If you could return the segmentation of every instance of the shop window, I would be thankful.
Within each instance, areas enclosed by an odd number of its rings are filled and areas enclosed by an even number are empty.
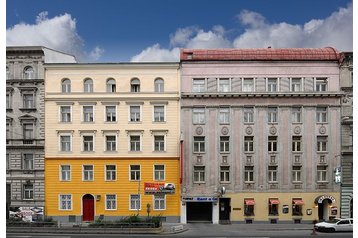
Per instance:
[[[293,199],[292,202],[292,215],[295,216],[300,216],[304,215],[302,213],[302,209],[303,201],[300,199]]]
[[[278,210],[279,200],[278,199],[269,199],[269,215],[272,215],[276,216],[280,214],[278,214]]]
[[[244,215],[247,216],[254,216],[254,209],[255,201],[252,199],[246,199],[244,202]]]

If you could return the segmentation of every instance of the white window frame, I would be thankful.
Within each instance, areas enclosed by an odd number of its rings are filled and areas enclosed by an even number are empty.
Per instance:
[[[268,136],[267,144],[268,146],[268,152],[271,153],[276,153],[278,150],[278,137],[276,136]]]
[[[244,166],[244,183],[254,183],[255,179],[255,175],[254,170],[255,172],[254,166]]]
[[[23,79],[30,79],[28,80],[34,79],[35,73],[34,68],[31,66],[28,66],[24,67],[22,74]],[[30,69],[31,69],[31,71],[27,71]]]
[[[91,78],[85,78],[83,81],[83,92],[86,93],[93,93],[94,91],[94,80]],[[84,83],[88,80],[91,80],[92,83],[91,84],[86,83],[88,84]],[[90,88],[89,86],[90,85]]]
[[[104,165],[104,169],[105,173],[104,176],[105,181],[117,181],[117,165],[115,164],[106,164]],[[109,170],[108,171],[107,166],[113,166],[116,168],[113,170]],[[110,179],[108,179],[107,173],[110,172]],[[115,178],[116,179],[112,179],[112,176],[114,172]]]
[[[71,123],[72,121],[72,106],[70,105],[60,105],[59,108],[59,122],[64,123]],[[68,121],[62,121],[62,107],[69,107],[70,109],[70,113],[69,111],[70,115],[70,120]],[[65,114],[67,115],[67,113]],[[67,116],[65,117],[67,118]]]
[[[154,83],[154,92],[159,93],[163,93],[165,88],[164,85],[165,87],[165,83],[163,78],[157,77],[159,78],[155,78]],[[160,81],[163,83],[158,83]],[[160,85],[159,86],[159,87],[156,86]]]
[[[301,92],[302,90],[302,78],[294,77],[295,78],[290,78],[290,91],[293,92]],[[298,82],[299,80],[299,84]]]
[[[91,123],[95,122],[95,107],[92,105],[82,105],[81,110],[81,122],[87,123]],[[84,108],[87,107],[91,107],[92,109],[92,119],[94,120],[90,121],[85,121],[85,115]],[[89,115],[91,114],[90,112]]]
[[[278,107],[268,107],[267,110],[267,122],[270,123],[278,123]]]
[[[133,123],[138,123],[142,122],[142,105],[129,105],[128,110],[128,122]],[[131,121],[131,108],[134,107],[139,107],[139,120]],[[137,119],[137,116],[134,118]]]
[[[316,107],[316,122],[319,123],[327,123],[328,121],[328,107],[323,106],[321,107]]]
[[[317,168],[317,180],[318,184],[320,182],[328,182],[328,166],[322,165],[318,165]],[[325,179],[322,178],[326,177],[325,178]],[[323,168],[325,169],[322,169]]]
[[[113,78],[108,78],[106,81],[106,92],[109,93],[115,93],[117,91],[117,87],[116,80]],[[108,82],[113,80],[115,82],[113,83],[115,84],[111,83]],[[113,84],[114,85],[114,89],[113,86]]]
[[[90,182],[94,181],[95,176],[94,173],[94,169],[95,169],[94,165],[89,164],[86,164],[82,165],[82,181],[86,182]],[[92,170],[89,170],[88,169],[89,173],[88,171],[89,175],[90,175],[90,171],[92,171],[92,179],[85,180],[85,166],[92,166]]]
[[[63,78],[61,81],[61,92],[64,93],[71,93],[71,80],[68,78]],[[69,83],[64,83],[64,81],[67,81],[68,79]]]
[[[319,92],[324,92],[328,91],[328,78],[326,77],[316,77],[314,83],[315,81],[314,90],[314,91]],[[323,90],[322,91],[323,85],[325,90]]]
[[[24,170],[34,170],[34,167],[35,157],[33,153],[23,153],[22,155],[23,159],[22,157],[23,166],[22,166]],[[26,155],[30,155],[32,156],[30,160],[26,159]],[[27,164],[30,165],[28,168]],[[26,162],[29,161],[30,161],[30,163]]]
[[[219,149],[220,153],[230,153],[230,136],[219,136]],[[221,140],[225,138],[228,138],[228,140]],[[222,144],[223,146],[223,151],[222,148]]]
[[[68,211],[72,211],[73,207],[72,202],[72,194],[59,194],[58,197],[58,210]],[[62,204],[62,196],[63,196],[69,196],[69,200],[67,197],[66,198],[65,200],[66,204],[65,208],[63,208],[61,202]],[[68,203],[67,204],[68,200],[70,203],[69,204],[70,204],[70,208],[68,208]]]
[[[156,104],[157,105],[153,105],[152,112],[152,119],[154,123],[162,123],[166,122],[166,105],[162,105]],[[157,107],[163,107],[163,120],[156,121],[155,118],[156,120],[156,112],[155,108]]]
[[[34,193],[35,189],[34,188],[34,184],[32,183],[33,184],[22,184],[23,191],[22,196],[23,194],[23,200],[34,200]],[[25,189],[25,186],[29,186],[31,185],[32,187],[32,189]],[[28,194],[28,197],[25,196]]]
[[[134,133],[136,134],[129,134],[128,137],[128,152],[134,152],[134,153],[138,152],[142,152],[142,136],[143,135],[139,134]],[[139,150],[131,150],[131,137],[134,136],[139,136],[139,148],[140,146]]]
[[[268,166],[268,182],[271,183],[277,183],[278,181],[278,166]],[[270,169],[273,168],[275,169]]]
[[[166,134],[159,133],[155,133],[154,135],[153,133],[153,152],[166,152]],[[155,137],[157,137],[158,136],[163,136],[163,149],[161,150],[155,150],[156,148],[155,149],[155,144],[156,142]]]
[[[115,194],[105,194],[105,210],[117,210],[117,195]],[[114,199],[110,199],[109,201],[108,196],[114,196]],[[108,205],[108,201],[112,202],[111,203],[111,205],[109,208]],[[114,201],[114,204],[113,203]],[[114,208],[113,206],[114,205]]]
[[[61,133],[58,135],[59,147],[59,152],[72,152],[72,133]],[[64,136],[69,136],[70,140],[70,150],[66,151],[68,150],[62,150],[62,144],[61,137]]]
[[[302,107],[296,106],[298,107],[292,107],[291,110],[291,115],[292,123],[302,123]]]
[[[141,194],[129,194],[129,210],[134,210],[136,211],[141,210]],[[135,204],[135,208],[132,208],[132,196],[138,196],[139,199],[134,199]],[[139,208],[137,207],[139,204]]]
[[[194,166],[193,169],[193,182],[196,183],[205,183],[206,177],[206,173],[205,169],[206,170],[205,166]],[[203,180],[201,179],[203,176]]]
[[[200,93],[207,92],[207,79],[205,78],[193,78],[192,81],[192,92],[196,92]],[[202,84],[196,84],[193,82],[198,82],[199,80],[205,82]]]
[[[193,153],[205,153],[206,149],[205,136],[194,136],[193,139]],[[200,140],[196,141],[195,138],[199,138],[199,137],[204,139],[205,140]],[[195,148],[195,144],[198,144],[197,148],[199,149],[196,152]],[[202,148],[203,147],[205,148]]]
[[[118,118],[117,113],[117,105],[105,105],[104,110],[104,122],[107,123],[113,123],[117,122]],[[114,107],[115,109],[114,113],[115,115],[115,119],[114,121],[110,120],[107,120],[107,107]],[[111,114],[111,118],[112,120],[112,112]]]
[[[277,92],[281,91],[279,89],[279,78],[271,77],[267,78],[266,79],[266,91],[269,92]],[[272,80],[275,80],[275,83],[272,83]],[[275,90],[272,89],[275,88]]]
[[[255,112],[254,107],[244,107],[244,113],[243,111],[244,117],[244,123],[247,124],[254,123]]]
[[[118,145],[118,138],[117,134],[106,134],[105,132],[104,137],[104,151],[107,152],[117,152],[118,148],[117,143]],[[115,140],[115,146],[114,150],[108,150],[107,145],[107,137],[109,136],[114,136]]]
[[[248,78],[242,78],[242,91],[245,92],[255,92],[255,78],[251,77],[246,77]],[[248,81],[252,81],[252,85],[250,84],[245,83],[247,84],[244,83],[246,82]],[[247,86],[250,86],[250,88],[249,90]]]
[[[292,166],[292,182],[295,183],[302,182],[302,167],[300,166]],[[300,169],[297,169],[298,168]]]
[[[230,166],[226,166],[222,165],[221,167],[220,165],[220,174],[219,179],[220,177],[220,183],[230,183]],[[227,169],[222,169],[225,168]],[[227,179],[228,176],[228,181]],[[222,179],[223,178],[225,179]]]
[[[82,134],[81,137],[81,152],[90,153],[97,151],[95,150],[96,146],[95,142],[96,138],[94,132],[93,134],[89,134],[85,133],[87,134]],[[92,136],[93,140],[92,141],[93,150],[84,150],[85,148],[85,144],[84,146],[85,140],[84,142],[84,137],[89,137],[87,136]]]
[[[153,197],[153,210],[156,211],[166,210],[166,195],[164,194],[154,194]],[[160,201],[159,202],[160,205],[162,201],[164,206],[163,208],[158,207],[160,208],[156,208],[156,200]],[[159,196],[159,200],[158,198]]]
[[[218,90],[216,91],[221,92],[231,92],[231,78],[217,78],[217,88]],[[226,81],[229,83],[226,85],[225,83],[224,86],[228,86],[227,87],[227,91],[223,90],[222,86],[224,85],[219,82],[224,82],[222,81]]]
[[[220,107],[219,110],[219,123],[222,124],[230,124],[230,108],[228,107]]]
[[[292,152],[302,152],[302,144],[303,146],[302,140],[302,136],[292,136]]]
[[[244,136],[244,153],[254,153],[255,150],[254,145],[255,145],[254,142],[254,136]],[[252,150],[250,149],[252,146]]]
[[[206,112],[205,107],[194,107],[192,110],[192,123],[195,124],[205,124],[206,122]]]
[[[141,165],[139,164],[129,164],[129,181],[141,181]],[[134,170],[133,171],[134,173],[135,171],[135,179],[132,179],[132,172],[131,166],[139,166],[139,170]],[[137,177],[137,173],[139,171],[139,180]]]
[[[317,148],[316,146],[317,152],[328,152],[327,148],[328,146],[328,136],[317,136]],[[325,147],[325,151],[324,149]]]
[[[165,164],[154,164],[153,167],[153,180],[156,181],[165,181]],[[157,166],[163,166],[163,170],[157,170],[156,167]],[[157,172],[158,172],[159,176],[159,178],[156,177]]]
[[[64,181],[66,182],[71,181],[71,165],[69,164],[60,164],[59,167],[59,173],[60,181]],[[68,166],[69,168],[69,170],[63,170],[63,166]],[[65,176],[62,175],[64,175],[63,171],[64,173],[65,171]]]

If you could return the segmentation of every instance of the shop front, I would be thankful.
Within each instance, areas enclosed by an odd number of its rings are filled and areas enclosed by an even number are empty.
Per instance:
[[[209,223],[218,224],[219,220],[218,197],[195,197],[197,196],[189,197],[182,197],[182,216],[181,223],[191,223],[196,222]]]
[[[331,219],[336,217],[338,213],[338,209],[336,205],[336,200],[333,196],[329,195],[321,195],[317,197],[316,198],[314,202],[316,206],[318,209],[318,220],[321,221],[327,221]]]

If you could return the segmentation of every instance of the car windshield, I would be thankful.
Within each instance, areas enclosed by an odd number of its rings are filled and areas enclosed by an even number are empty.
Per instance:
[[[326,222],[329,223],[336,223],[341,220],[339,219],[333,219]]]

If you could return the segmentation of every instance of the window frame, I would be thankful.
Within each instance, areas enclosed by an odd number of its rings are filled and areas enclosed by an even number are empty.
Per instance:
[[[106,164],[104,165],[105,173],[105,181],[117,181],[117,165],[115,164]],[[108,166],[114,166],[114,169],[108,169]],[[113,175],[114,173],[114,177],[113,179]]]
[[[23,158],[22,160],[23,164],[22,169],[25,170],[34,170],[35,159],[33,158],[35,157],[33,153],[24,153],[22,154]],[[29,156],[32,158],[27,158],[27,156]]]
[[[317,183],[328,183],[328,166],[324,165],[317,165],[316,172],[317,172],[316,175]]]
[[[72,203],[72,194],[59,194],[58,197],[58,206],[59,204],[58,210],[71,211],[72,211],[73,208]],[[69,200],[68,197],[65,198],[64,202],[69,202],[67,201],[71,202],[69,204],[70,204],[70,208],[68,208],[68,203],[66,203],[65,208],[62,207],[62,196],[68,196],[69,196]]]
[[[230,183],[231,179],[230,178],[230,166],[225,165],[221,165],[220,168],[220,183]]]
[[[71,80],[67,78],[65,78],[61,80],[61,92],[64,93],[71,93]]]
[[[81,152],[85,152],[86,153],[91,152],[89,153],[95,152],[95,134],[89,134],[85,133],[87,134],[82,134],[81,137],[82,141],[81,148],[82,149]],[[85,141],[85,137],[92,137],[92,141]],[[92,150],[86,150],[86,143],[88,143],[87,147],[90,148],[90,145],[92,145]]]
[[[255,151],[254,136],[244,136],[244,153],[254,153]]]
[[[133,211],[133,210],[137,211],[141,210],[141,194],[129,194],[129,210]],[[135,206],[136,207],[132,208],[132,196],[138,196],[136,197],[138,198],[133,200],[135,204]],[[139,205],[139,207],[136,206]]]
[[[266,91],[269,92],[279,92],[279,78],[269,77],[270,78],[266,78]]]
[[[111,211],[116,210],[117,210],[117,195],[115,194],[105,194],[105,210]],[[114,196],[114,198],[109,199],[108,196]],[[111,205],[109,209],[108,205],[108,202],[112,202],[110,203]],[[114,208],[113,206],[114,204]]]
[[[317,139],[316,151],[319,152],[323,152],[325,153],[329,151],[327,150],[328,144],[328,136],[317,136],[316,141]]]
[[[219,124],[230,124],[230,107],[220,107],[219,110]]]
[[[154,92],[159,93],[163,93],[165,88],[164,89],[165,84],[164,83],[164,79],[159,77],[155,79],[154,82]]]
[[[165,164],[154,164],[153,167],[153,180],[156,181],[165,181]],[[163,166],[163,169],[156,169],[156,166]],[[158,175],[160,176],[157,176]]]
[[[153,194],[153,210],[156,211],[162,211],[166,210],[166,195],[164,194]],[[159,200],[159,205],[161,201],[162,202],[163,202],[164,207],[162,208],[156,208],[156,201],[158,197],[160,197]]]
[[[107,152],[117,152],[118,148],[117,147],[117,141],[118,139],[116,134],[104,134],[104,151]],[[114,137],[114,141],[108,141],[108,137]],[[110,142],[111,144],[111,146],[110,146],[112,149],[110,149],[110,151],[108,146]],[[114,145],[114,149],[113,150],[113,145]]]
[[[82,181],[85,182],[93,182],[95,177],[94,176],[94,165],[92,164],[83,164],[82,167]],[[92,170],[85,170],[85,166],[92,166]],[[86,173],[85,172],[89,173],[87,174],[88,178],[86,180],[86,175],[85,175]]]
[[[230,153],[230,136],[219,136],[219,149],[220,153]]]
[[[318,92],[324,92],[328,91],[328,78],[326,77],[316,77],[315,80],[315,91]]]
[[[142,136],[138,134],[130,134],[129,137],[129,146],[128,151],[131,152],[142,152]],[[139,141],[135,140],[136,141],[132,141],[132,137],[139,137]],[[132,150],[132,143],[135,143],[135,150]],[[137,149],[137,143],[139,143],[139,149]]]
[[[129,167],[129,181],[141,181],[141,165],[139,164],[130,164]],[[132,169],[132,166],[139,166],[139,170],[137,169]],[[132,172],[134,176],[132,179],[132,174]],[[138,177],[139,175],[139,179]]]
[[[69,164],[60,164],[59,166],[60,170],[59,168],[59,173],[60,181],[63,182],[63,181],[66,182],[71,181],[71,165]],[[64,166],[68,166],[69,168],[68,170],[64,170],[63,168]]]
[[[71,123],[72,121],[72,106],[70,105],[63,105],[59,106],[59,122],[64,123]],[[63,112],[62,110],[63,108],[67,108],[67,107],[69,108],[69,112]],[[62,120],[65,118],[66,118],[66,120]],[[69,118],[69,122],[68,120]]]
[[[328,123],[328,107],[324,106],[320,106],[316,107],[316,123]]]
[[[292,78],[290,78],[290,91],[293,92],[301,92],[302,90],[302,78],[294,77]],[[298,91],[297,89],[298,86]]]
[[[202,125],[206,123],[206,112],[205,107],[194,107],[192,110],[192,123],[195,125]]]
[[[296,106],[298,107],[292,107],[291,110],[291,117],[292,123],[302,123],[302,107]]]
[[[270,166],[272,165],[268,166],[268,183],[278,183],[278,166]]]
[[[292,167],[292,182],[295,183],[301,183],[302,181],[302,166],[294,165]]]
[[[250,166],[246,165],[244,167],[244,182],[245,184],[254,183],[255,181],[254,166]]]
[[[135,77],[136,78],[132,78],[130,81],[130,92],[133,93],[137,93],[141,92],[141,84],[140,79]],[[138,82],[138,83],[135,82],[139,81]]]
[[[33,76],[35,76],[35,72],[33,67],[31,66],[28,66],[24,67],[22,75],[23,79],[28,80],[32,80],[36,77]],[[28,70],[31,69],[31,71]]]
[[[267,149],[268,153],[277,153],[278,151],[278,136],[268,136],[268,138],[267,143],[268,147]]]
[[[59,136],[59,152],[72,152],[72,134],[70,133],[60,133]],[[66,141],[65,143],[69,143],[69,150],[61,150],[63,149],[62,145],[63,141],[62,142],[62,137],[66,137],[68,136],[70,140],[69,142]]]
[[[166,105],[153,105],[153,117],[152,119],[154,123],[161,123],[166,122]],[[161,111],[156,111],[156,107],[158,110],[158,108],[162,108],[163,109],[162,113]],[[159,113],[159,117],[155,116]],[[159,120],[155,120],[158,118],[159,118]]]
[[[85,78],[83,81],[83,92],[86,93],[93,93],[94,91],[94,82],[92,78]]]
[[[302,136],[292,136],[292,146],[291,148],[292,152],[302,152],[302,144],[303,146],[302,140]]]
[[[193,183],[198,184],[206,183],[205,182],[206,179],[205,166],[196,166],[196,164],[193,168]]]
[[[194,136],[193,139],[193,153],[205,153],[206,149],[205,136]],[[197,149],[197,150],[195,149],[196,147]],[[200,139],[202,140],[197,140]]]
[[[36,93],[33,91],[26,91],[28,92],[23,92],[22,94],[23,104],[23,108],[26,109],[35,109],[36,107]],[[26,97],[30,96],[31,97],[30,100]]]
[[[225,93],[223,92],[231,92],[231,79],[229,78],[217,78],[217,88],[218,90],[216,91],[220,92]],[[227,82],[227,84],[222,84],[222,82]],[[227,91],[225,89],[227,86]]]
[[[248,77],[246,78],[242,78],[242,91],[245,92],[255,92],[255,78],[251,77],[253,78]],[[253,82],[251,83],[246,83],[248,82]]]
[[[278,123],[278,107],[268,107],[267,110],[267,121],[268,123],[272,123],[273,124]]]
[[[117,122],[117,105],[107,105],[103,108],[105,109],[104,112],[105,116],[104,114],[104,121],[107,123],[113,123]],[[113,108],[114,106],[114,112],[110,112],[109,109],[109,108]],[[109,118],[110,120],[107,119]],[[113,115],[114,113],[114,116]],[[114,121],[113,119],[114,118]]]
[[[166,152],[166,135],[162,134],[154,134],[153,137],[153,152]],[[157,151],[156,147],[156,143],[160,143],[159,145],[161,146],[158,146],[163,148],[158,150]],[[156,137],[162,137],[164,138],[160,141],[156,141]]]
[[[129,105],[129,109],[128,107],[129,113],[128,122],[133,123],[141,123],[142,121],[142,106],[140,105]],[[135,111],[133,113],[132,109],[134,110],[134,108],[138,108],[139,106],[139,111]],[[134,115],[133,120],[132,119],[132,114]]]
[[[23,184],[22,186],[23,190],[22,197],[23,195],[23,200],[34,200],[34,184],[32,183],[28,183],[30,184]],[[26,187],[26,186],[30,186],[32,187],[31,189],[27,188]]]
[[[192,81],[192,92],[201,93],[207,92],[207,79],[205,78],[193,78]],[[199,83],[199,82],[203,82],[204,83]]]
[[[115,93],[116,91],[116,80],[113,78],[108,78],[106,81],[106,92],[109,93]],[[113,80],[114,82],[114,83],[112,82]]]
[[[81,122],[86,123],[94,123],[95,121],[95,110],[94,105],[83,105],[82,107],[82,111],[81,116],[82,114],[81,121]],[[90,112],[86,112],[85,109],[88,109],[91,108],[91,111]]]

